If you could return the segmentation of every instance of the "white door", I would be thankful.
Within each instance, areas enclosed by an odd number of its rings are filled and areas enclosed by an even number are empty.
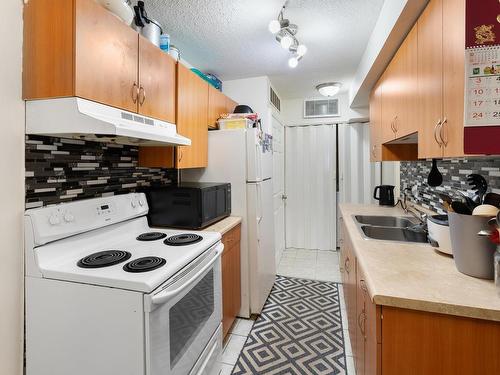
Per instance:
[[[283,124],[273,117],[272,119],[273,127],[273,197],[274,219],[275,236],[276,258],[276,264],[278,264],[285,248],[285,132]]]
[[[286,248],[293,248],[319,250],[336,250],[336,125],[321,125],[317,126],[286,127],[285,168],[287,201],[286,206]]]

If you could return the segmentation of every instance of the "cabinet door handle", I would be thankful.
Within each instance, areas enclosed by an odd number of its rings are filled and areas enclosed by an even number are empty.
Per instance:
[[[393,132],[394,133],[395,133],[394,122],[392,119],[391,124],[391,129]]]
[[[397,124],[398,116],[395,116],[394,119],[394,125],[395,131],[393,132],[397,133],[398,132],[398,128]]]
[[[141,85],[139,89],[139,104],[142,106],[144,103],[146,99],[146,94],[145,90],[142,85]]]
[[[365,281],[364,279],[360,279],[360,287],[364,292],[368,292],[367,286]]]
[[[447,118],[445,117],[441,123],[440,127],[439,136],[444,147],[447,147],[448,141],[448,137],[446,136],[446,132],[444,131],[445,126],[447,123]]]
[[[350,271],[350,267],[349,269],[350,261],[348,257],[345,259],[344,266],[345,270],[349,275]]]
[[[366,315],[364,307],[363,309],[358,316],[358,325],[363,336],[363,337],[367,338],[365,336],[365,329]]]
[[[439,120],[436,124],[434,130],[434,138],[436,142],[437,142],[440,147],[442,147],[442,144],[438,138],[437,133],[439,128],[441,124],[441,120]]]
[[[179,148],[179,162],[181,162],[183,157],[183,154],[182,149]]]
[[[138,100],[139,90],[138,86],[136,82],[134,82],[132,88],[132,92],[131,92],[133,103],[136,104]]]

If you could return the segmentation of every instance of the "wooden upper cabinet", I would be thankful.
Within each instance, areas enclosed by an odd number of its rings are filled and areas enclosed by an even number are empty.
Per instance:
[[[74,24],[73,1],[63,0],[53,0],[49,1],[37,0],[31,0],[24,5],[24,33],[23,56],[23,98],[31,99],[74,96],[74,53]]]
[[[175,123],[176,85],[176,61],[170,56],[141,36],[139,36],[139,90],[138,95],[139,113],[151,117],[160,119],[171,123]]]
[[[406,122],[405,131],[408,135],[419,131],[420,123],[419,124],[418,94],[418,24],[415,24],[408,35],[405,42],[406,43],[405,76],[406,78],[405,87]]]
[[[227,107],[226,102],[228,98],[221,92],[212,86],[210,84],[208,92],[208,98],[209,102],[208,107],[208,127],[215,129],[217,126],[217,121],[222,113],[227,113]]]
[[[137,112],[137,93],[136,88],[138,84],[137,76],[138,68],[138,33],[126,25],[116,17],[94,1],[84,0],[74,0],[75,6],[75,96],[84,98],[133,112]]]
[[[178,169],[192,168],[202,168],[208,166],[208,111],[209,85],[186,67],[181,64],[177,64],[177,132],[191,140],[191,146],[178,146],[177,151],[176,165]]]
[[[26,100],[76,96],[132,112],[175,123],[175,61],[104,8],[93,0],[31,0],[24,6],[24,39],[23,96]]]
[[[381,94],[381,89],[379,84],[376,84],[370,95],[370,102],[369,106],[370,112],[370,161],[381,161],[382,157],[381,142],[381,123],[382,119]]]
[[[418,20],[418,84],[420,121],[419,138],[419,158],[442,157],[443,151],[439,139],[439,129],[442,117],[443,87],[443,42],[442,38],[443,28],[443,17],[442,0],[431,0],[426,8]],[[463,90],[460,95],[463,97]]]
[[[49,1],[31,0],[24,7],[24,34],[25,38],[23,76],[23,98],[28,99],[35,99],[76,96],[135,112],[137,111],[136,91],[134,85],[138,83],[138,33],[123,23],[115,16],[94,1],[90,0],[53,0]]]
[[[407,44],[405,40],[398,50],[391,64],[393,65],[392,70],[393,75],[392,80],[392,106],[391,104],[393,120],[394,136],[396,139],[408,134],[407,111],[406,99],[407,81],[406,63],[407,57]]]
[[[443,114],[442,137],[445,143],[444,152],[444,157],[459,157],[464,155],[464,100],[465,78],[464,48],[465,42],[465,0],[442,0],[443,14]]]
[[[371,136],[382,144],[382,160],[411,160],[415,158],[414,146],[405,146],[393,141],[418,131],[418,158],[460,157],[464,155],[463,142],[464,138],[463,117],[464,104],[463,100],[465,81],[464,45],[465,33],[465,0],[431,0],[407,36],[378,82],[381,92],[381,124],[378,130],[379,134]],[[372,155],[371,160],[378,160]]]
[[[394,122],[395,115],[394,106],[394,80],[393,65],[389,65],[380,80],[381,100],[382,105],[381,126],[381,142],[384,143],[395,139]]]

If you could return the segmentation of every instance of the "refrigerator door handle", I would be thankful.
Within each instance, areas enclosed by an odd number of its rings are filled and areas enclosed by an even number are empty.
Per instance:
[[[257,183],[256,185],[256,189],[257,209],[257,222],[259,225],[262,220],[262,214],[263,210],[262,203],[262,197],[261,188],[262,188],[260,183]]]
[[[263,175],[262,170],[262,152],[261,147],[259,142],[257,140],[256,147],[256,180],[258,181],[262,180],[263,177],[261,176]]]

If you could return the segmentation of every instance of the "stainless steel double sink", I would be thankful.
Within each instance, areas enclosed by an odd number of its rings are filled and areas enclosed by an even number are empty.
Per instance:
[[[388,241],[424,243],[428,242],[426,231],[419,227],[419,224],[407,217],[383,216],[376,216],[354,215],[354,218],[358,225],[362,234],[365,239],[372,239]]]

